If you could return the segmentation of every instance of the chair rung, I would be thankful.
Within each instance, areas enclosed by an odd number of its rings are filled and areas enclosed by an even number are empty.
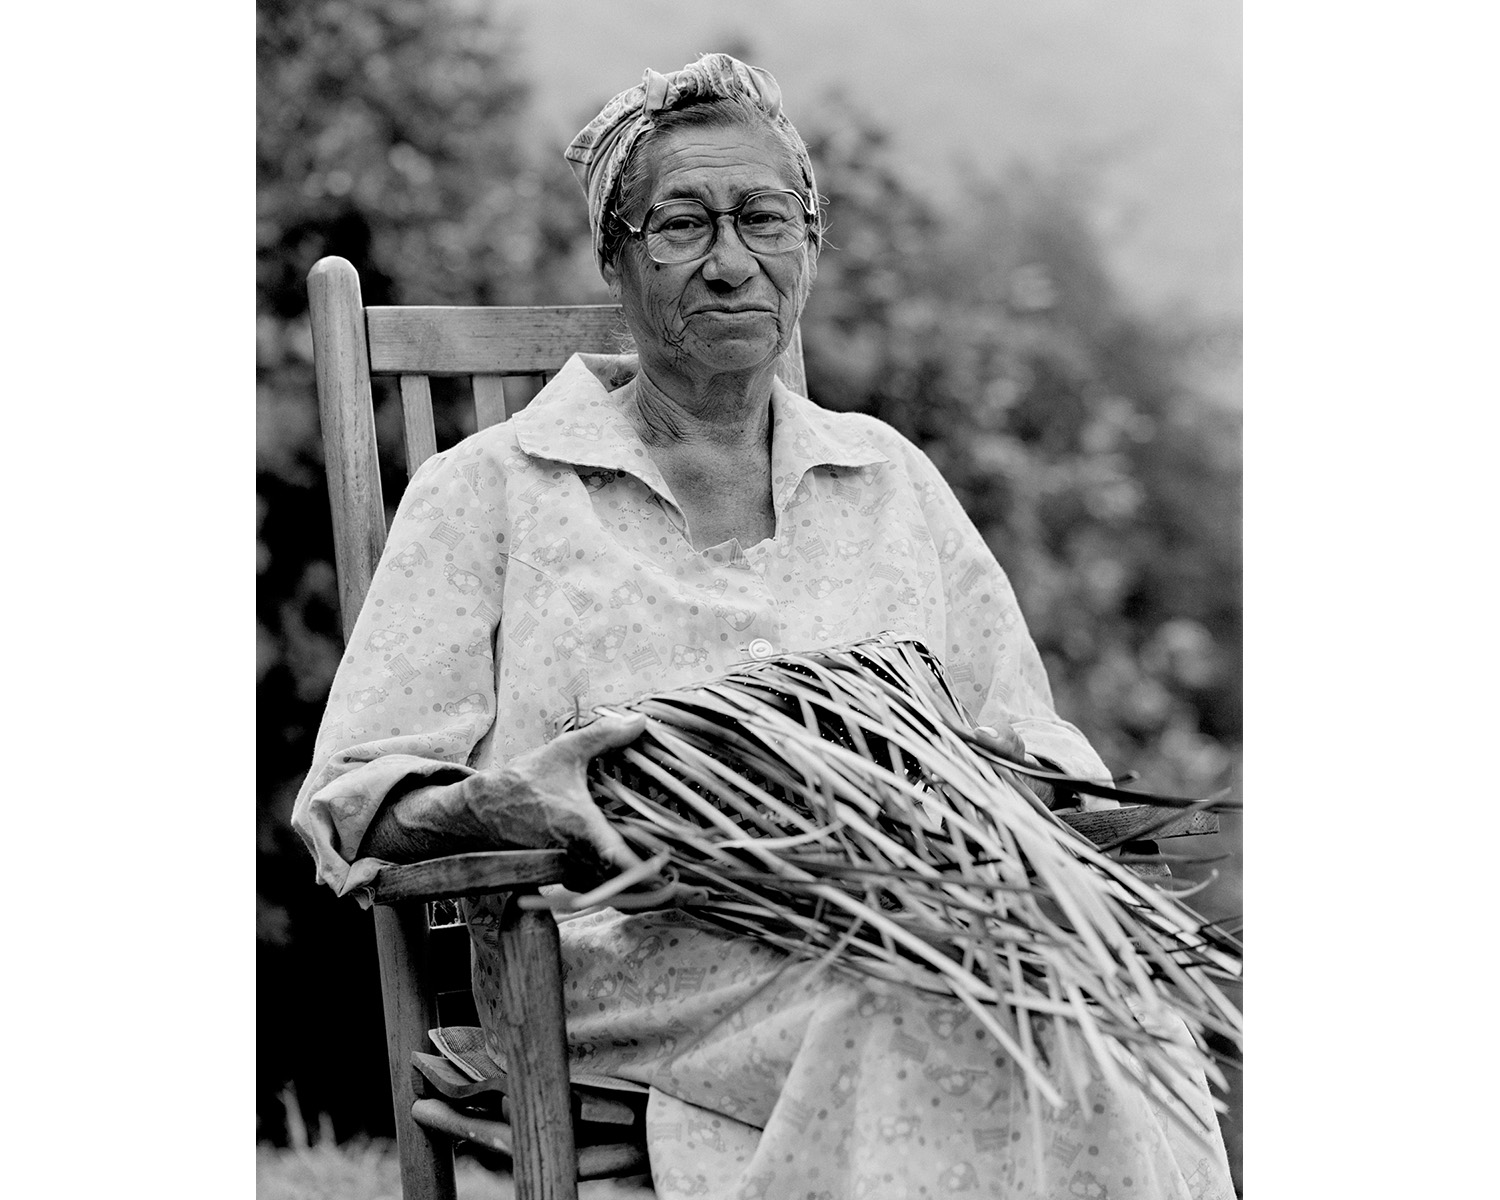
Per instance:
[[[611,1179],[646,1171],[649,1166],[648,1153],[643,1145],[631,1143],[611,1143],[583,1147],[579,1151],[579,1180]]]
[[[412,1064],[433,1088],[449,1100],[466,1101],[492,1096],[504,1098],[507,1094],[507,1082],[502,1074],[479,1081],[470,1080],[443,1057],[413,1051]],[[572,1092],[579,1120],[591,1123],[632,1127],[642,1120],[643,1106],[603,1096],[575,1085]]]
[[[415,1101],[411,1109],[414,1121],[423,1127],[448,1136],[473,1142],[508,1155],[512,1154],[511,1127],[505,1123],[460,1112],[443,1100],[428,1098]],[[581,1147],[578,1152],[578,1178],[582,1180],[619,1177],[646,1170],[649,1158],[643,1145],[627,1143],[611,1143]]]
[[[412,1106],[412,1119],[421,1126],[450,1136],[479,1144],[508,1155],[512,1154],[511,1127],[505,1123],[460,1112],[445,1101],[433,1098],[417,1099]]]

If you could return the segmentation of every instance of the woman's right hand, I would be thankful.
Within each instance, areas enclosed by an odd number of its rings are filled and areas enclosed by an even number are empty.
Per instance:
[[[585,775],[589,761],[603,752],[629,744],[645,729],[645,716],[637,714],[626,717],[604,717],[579,730],[564,733],[543,746],[510,759],[502,766],[473,774],[459,784],[459,803],[472,833],[499,846],[534,848],[560,847],[568,851],[576,882],[590,887],[611,874],[638,865],[641,861],[607,820],[589,794]]]

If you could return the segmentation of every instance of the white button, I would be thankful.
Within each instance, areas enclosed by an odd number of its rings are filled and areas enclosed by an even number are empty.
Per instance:
[[[758,660],[767,658],[773,654],[774,648],[768,640],[763,638],[757,638],[751,642],[747,648],[750,656]]]

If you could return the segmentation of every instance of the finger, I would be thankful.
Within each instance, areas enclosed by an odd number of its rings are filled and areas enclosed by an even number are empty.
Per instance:
[[[569,845],[570,856],[577,865],[569,873],[567,885],[574,890],[592,888],[615,875],[639,867],[643,861],[629,846],[600,813],[597,821],[590,820],[585,835]]]
[[[593,851],[603,864],[614,870],[627,870],[637,866],[643,861],[605,817],[596,811],[597,819],[589,820],[588,840]]]
[[[983,743],[1000,754],[1017,761],[1023,760],[1025,756],[1024,744],[1018,734],[1008,725],[1002,730],[989,726],[977,726],[974,731]]]
[[[636,713],[618,717],[614,716],[604,717],[579,730],[561,735],[551,744],[559,749],[566,749],[579,755],[585,759],[590,759],[603,752],[623,746],[636,739],[646,727],[645,715]]]

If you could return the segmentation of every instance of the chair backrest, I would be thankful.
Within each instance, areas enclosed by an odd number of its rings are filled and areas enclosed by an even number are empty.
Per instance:
[[[430,378],[460,376],[471,377],[477,429],[512,416],[572,354],[618,352],[623,322],[618,305],[538,307],[363,306],[357,270],[345,259],[328,256],[314,265],[308,277],[316,378],[333,523],[343,633],[349,637],[385,543],[387,528],[378,462],[371,378],[391,375],[399,380],[408,475],[437,450]],[[806,388],[799,328],[777,371],[790,389],[805,395]]]

